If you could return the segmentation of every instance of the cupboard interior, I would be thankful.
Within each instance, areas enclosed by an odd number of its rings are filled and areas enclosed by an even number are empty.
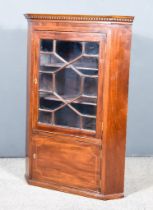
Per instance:
[[[39,114],[38,119],[40,123],[65,127],[69,127],[88,130],[96,130],[96,122],[97,100],[98,72],[99,42],[69,41],[45,39],[40,39],[40,50],[39,73],[39,91],[38,89],[39,97]]]

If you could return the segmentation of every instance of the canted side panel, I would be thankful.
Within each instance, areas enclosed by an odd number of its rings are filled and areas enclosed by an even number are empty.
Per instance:
[[[33,24],[29,23],[28,28],[28,37],[27,44],[28,49],[27,56],[27,89],[26,93],[27,97],[26,112],[27,113],[26,118],[26,176],[30,178],[31,178],[31,166],[32,168],[31,161],[31,149],[30,144],[31,140],[32,124],[32,112],[33,94],[33,68],[34,70],[33,66],[34,62],[33,63],[34,57],[34,53],[33,53],[35,50],[34,41],[34,34],[32,29],[32,25]]]
[[[124,183],[124,170],[125,154],[126,132],[127,113],[128,91],[129,64],[130,58],[131,29],[129,25],[129,27],[118,26],[112,30],[111,36],[108,37],[107,48],[107,55],[106,62],[107,64],[104,79],[104,90],[103,113],[103,137],[102,145],[103,149],[102,164],[102,193],[106,195],[123,193]]]
[[[72,143],[65,141],[56,141],[56,139],[49,139],[46,137],[33,137],[33,161],[32,178],[40,181],[50,183],[54,183],[60,185],[86,190],[95,191],[100,191],[100,158],[99,160],[100,153],[100,149],[99,145],[92,145],[87,143],[79,142],[72,142]]]

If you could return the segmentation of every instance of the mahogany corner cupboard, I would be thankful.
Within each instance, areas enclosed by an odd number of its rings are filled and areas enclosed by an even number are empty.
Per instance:
[[[26,178],[29,184],[100,199],[112,199],[123,197],[125,152],[127,109],[129,67],[130,59],[131,29],[133,17],[129,16],[103,16],[69,15],[33,14],[25,14],[28,21],[28,67],[27,90],[27,167]]]

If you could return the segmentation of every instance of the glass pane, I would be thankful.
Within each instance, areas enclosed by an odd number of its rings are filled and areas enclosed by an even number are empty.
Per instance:
[[[80,95],[80,91],[81,79],[79,75],[71,68],[64,68],[64,69],[56,73],[56,92],[61,96],[64,98],[72,98]]]
[[[98,82],[97,78],[91,78],[87,77],[86,79],[85,77],[84,84],[84,94],[86,95],[93,96],[97,96],[97,90]]]
[[[91,57],[86,56],[82,56],[80,59],[75,62],[74,61],[74,66],[77,67],[81,67],[92,68],[97,69],[98,67],[98,58],[97,57],[93,57],[89,56]]]
[[[96,106],[86,104],[72,103],[71,105],[81,113],[84,114],[91,115],[95,116],[96,114]]]
[[[95,131],[96,129],[97,96],[98,76],[98,62],[99,42],[87,42],[55,40],[48,40],[42,39],[40,45],[40,57],[39,80],[39,123],[49,124],[52,126],[58,126],[74,128],[78,129],[91,130]]]
[[[43,66],[45,65],[46,66],[61,67],[64,63],[62,60],[52,53],[51,54],[41,53],[40,56],[40,65]]]
[[[52,89],[52,76],[53,75],[49,74],[40,73],[39,76],[39,88],[42,90],[51,91]]]
[[[45,54],[41,54],[40,57],[40,65],[43,65],[41,66],[46,65],[50,64],[51,60],[51,56],[48,54],[49,55]]]
[[[87,97],[84,95],[85,96],[80,96],[79,98],[72,102],[74,103],[83,104],[92,105],[96,106],[97,104],[97,98],[95,97]]]
[[[52,66],[41,66],[40,68],[40,72],[54,72],[59,69],[60,65],[59,67],[57,66],[58,67]]]
[[[46,40],[42,39],[40,45],[41,52],[42,51],[46,51],[44,52],[48,51],[49,52],[53,50],[53,41],[51,40]]]
[[[57,41],[56,50],[59,55],[67,61],[68,61],[72,60],[81,55],[82,51],[82,44],[79,42],[62,41],[61,41]]]
[[[40,98],[40,108],[43,109],[53,110],[61,106],[62,104],[62,102],[48,99],[42,98]]]
[[[93,75],[98,75],[98,71],[97,70],[87,69],[80,69],[82,68],[78,69],[81,73],[85,75],[90,75],[88,76]]]
[[[95,130],[96,126],[96,120],[94,118],[90,118],[84,117],[83,120],[83,127],[84,129]]]
[[[62,104],[63,106],[63,102],[60,101],[57,97],[52,94],[47,94],[43,92],[44,93],[40,93],[40,97],[39,104],[40,109],[49,110],[55,110],[61,107]]]
[[[85,45],[85,53],[88,54],[94,54],[92,55],[98,54],[99,48],[99,44],[95,42],[87,42]]]
[[[51,124],[52,118],[51,117],[51,113],[42,111],[39,111],[39,122],[49,124]]]
[[[72,127],[80,128],[80,117],[71,109],[67,106],[63,107],[65,108],[60,109],[60,110],[55,112],[55,124],[58,125]]]

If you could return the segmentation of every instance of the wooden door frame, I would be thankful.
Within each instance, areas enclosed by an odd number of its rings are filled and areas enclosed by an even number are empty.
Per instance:
[[[41,130],[49,132],[55,132],[85,136],[93,137],[97,138],[101,138],[102,134],[102,112],[103,106],[102,108],[103,100],[103,81],[104,63],[106,50],[105,45],[106,38],[105,34],[94,33],[68,32],[47,31],[43,32],[38,31],[34,32],[34,54],[33,59],[34,57],[33,64],[34,62],[33,69],[33,78],[34,84],[33,88],[34,92],[33,101],[33,106],[32,104],[33,109],[32,113],[33,115],[32,126],[34,130]],[[39,124],[38,121],[38,82],[34,82],[40,80],[38,79],[39,59],[40,44],[40,39],[52,39],[68,41],[95,41],[99,42],[100,47],[99,48],[99,56],[98,77],[98,94],[97,92],[98,99],[97,104],[96,123],[96,132],[70,128],[65,128],[61,126],[55,126]]]

